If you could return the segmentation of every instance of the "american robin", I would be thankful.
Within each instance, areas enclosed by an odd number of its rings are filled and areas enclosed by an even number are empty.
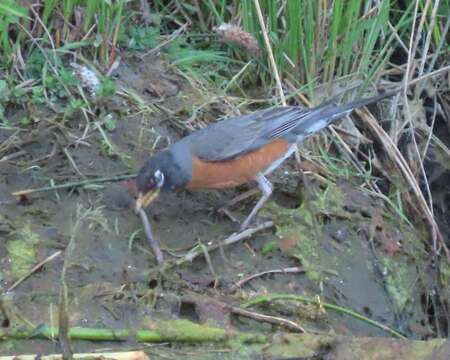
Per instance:
[[[326,103],[310,109],[294,106],[275,107],[257,111],[248,115],[234,117],[219,121],[192,133],[173,144],[167,149],[148,159],[138,173],[137,180],[138,198],[136,202],[136,210],[148,206],[159,194],[161,190],[190,189],[219,189],[233,187],[255,180],[263,194],[240,228],[245,229],[270,196],[273,190],[272,184],[266,177],[294,152],[296,145],[312,134],[317,132],[356,109],[397,93],[391,92],[373,97],[358,100],[342,105]]]

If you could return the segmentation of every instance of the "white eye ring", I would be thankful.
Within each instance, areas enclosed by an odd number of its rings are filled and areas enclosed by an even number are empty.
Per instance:
[[[159,169],[157,170],[156,170],[154,174],[154,179],[155,177],[157,187],[160,188],[163,186],[165,179],[164,175]]]

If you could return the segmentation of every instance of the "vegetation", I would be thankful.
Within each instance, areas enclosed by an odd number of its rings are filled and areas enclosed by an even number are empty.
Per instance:
[[[230,0],[185,2],[181,1],[155,1],[148,13],[141,9],[137,1],[103,1],[71,0],[36,2],[24,6],[14,0],[7,0],[0,6],[0,54],[3,71],[8,75],[14,68],[22,80],[35,81],[23,90],[34,95],[34,100],[39,102],[40,94],[52,91],[62,97],[72,95],[74,80],[67,68],[68,59],[75,59],[106,74],[111,70],[123,50],[145,51],[153,48],[165,37],[181,26],[186,32],[177,36],[164,47],[170,60],[188,74],[214,82],[214,86],[223,85],[248,61],[252,62],[234,83],[244,91],[248,85],[262,81],[269,91],[271,87],[271,70],[266,61],[266,56],[250,54],[234,45],[226,46],[221,44],[213,30],[222,24],[237,21],[263,46],[261,30],[253,0],[235,1]],[[437,1],[433,7],[429,1],[421,0],[404,3],[389,0],[374,1],[339,0],[328,2],[305,0],[260,0],[261,8],[266,17],[267,28],[277,66],[288,88],[304,90],[312,99],[318,88],[326,87],[320,92],[332,96],[336,85],[343,89],[358,87],[359,93],[386,73],[397,73],[399,81],[403,73],[392,71],[405,62],[411,34],[416,47],[418,38],[410,30],[418,25],[428,43],[423,49],[415,49],[420,60],[420,76],[424,71],[424,60],[432,53],[434,60],[428,63],[428,73],[443,64],[448,46],[445,42],[446,32],[445,22],[449,9],[448,1]],[[82,103],[74,103],[71,108],[81,107]],[[419,14],[420,25],[415,20]],[[393,58],[395,52],[400,53]]]

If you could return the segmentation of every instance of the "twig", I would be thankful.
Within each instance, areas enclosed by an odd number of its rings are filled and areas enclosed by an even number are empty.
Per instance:
[[[237,307],[232,307],[231,310],[232,314],[243,316],[257,321],[264,322],[285,327],[298,332],[306,333],[305,329],[301,326],[294,322],[290,320],[279,317],[272,316],[258,313],[247,310]]]
[[[227,207],[222,207],[218,209],[218,213],[220,213],[226,216],[233,222],[236,224],[239,224],[239,220],[235,217]]]
[[[286,268],[274,269],[265,271],[254,274],[251,275],[236,282],[231,286],[230,291],[233,292],[240,288],[246,283],[256,278],[261,277],[268,274],[277,274],[282,273],[280,274],[295,273],[301,273],[306,271],[301,267],[288,267],[290,268]]]
[[[148,356],[142,351],[128,351],[126,352],[108,352],[86,353],[81,353],[73,354],[73,358],[79,360],[85,359],[86,360],[101,360],[105,359],[112,360],[149,360]],[[37,354],[32,354],[28,355],[1,356],[0,355],[0,360],[34,360],[38,359],[43,360],[62,360],[63,356],[60,354],[51,354],[47,355]]]
[[[62,251],[58,251],[56,252],[37,264],[26,274],[20,278],[10,286],[7,290],[7,292],[9,292],[13,290],[25,280],[38,270],[43,266],[57,257],[62,253]]]
[[[337,312],[345,314],[384,330],[394,336],[402,339],[406,339],[406,337],[400,333],[378,322],[368,318],[352,310],[332,304],[328,303],[320,302],[320,305],[327,309],[333,310]],[[280,300],[287,300],[300,302],[313,305],[318,303],[317,299],[313,299],[297,295],[283,294],[273,294],[271,295],[259,296],[249,301],[242,306],[248,307],[273,301]]]
[[[149,244],[158,264],[162,264],[164,262],[164,258],[162,253],[158,242],[153,236],[153,235],[150,223],[144,209],[140,208],[138,212],[141,218],[144,228],[145,233]]]
[[[427,10],[431,3],[431,1],[427,0],[418,26],[416,37],[414,37],[415,24],[418,11],[419,0],[416,0],[416,4],[414,13],[414,17],[410,39],[407,64],[403,84],[403,94],[405,101],[405,113],[406,119],[409,124],[409,129],[415,153],[417,157],[422,175],[426,192],[428,198],[428,202],[419,186],[417,186],[417,190],[419,197],[423,198],[423,202],[422,207],[424,212],[428,219],[431,230],[434,254],[438,254],[437,245],[437,240],[439,232],[439,228],[434,218],[433,201],[428,179],[420,153],[417,142],[414,129],[415,129],[412,119],[411,112],[407,96],[407,91],[409,78],[413,71],[412,60],[415,56],[418,44],[421,37],[423,24],[424,24],[427,14]]]
[[[209,245],[207,248],[209,253],[210,252],[221,247],[227,246],[229,245],[247,238],[251,236],[255,233],[260,231],[271,227],[274,225],[273,221],[268,221],[253,228],[250,228],[238,233],[234,233],[224,240],[219,242],[215,244]],[[197,257],[203,254],[203,251],[197,246],[191,250],[180,259],[176,264],[180,264],[186,262],[191,262]]]
[[[195,294],[190,294],[181,298],[181,303],[193,305],[198,316],[202,318],[203,309],[208,308],[208,314],[204,314],[208,317],[214,317],[214,314],[219,313],[224,320],[227,319],[226,321],[219,321],[219,323],[228,323],[229,317],[232,314],[246,317],[258,321],[285,327],[296,332],[306,332],[303,328],[295,322],[279,317],[267,315],[244,309],[237,306],[234,306],[225,301],[220,300],[216,298]]]
[[[127,179],[132,179],[136,177],[136,174],[130,174],[128,175],[121,175],[109,177],[90,179],[86,180],[69,182],[52,186],[44,186],[46,187],[28,189],[17,191],[12,193],[13,196],[17,196],[28,195],[33,193],[50,191],[59,189],[68,188],[73,188],[80,187],[86,185],[98,183],[111,182],[115,182]]]
[[[213,265],[213,263],[209,254],[207,246],[200,242],[199,245],[201,249],[203,252],[204,257],[208,265],[209,269],[211,273],[214,278],[214,288],[217,288],[218,282],[219,284],[219,279]]]
[[[274,58],[272,49],[269,38],[267,34],[267,30],[264,21],[260,5],[259,0],[253,0],[257,11],[258,18],[261,28],[264,40],[269,57],[269,59],[275,78],[278,90],[282,105],[286,107],[286,101],[281,81],[275,60]]]
[[[21,151],[18,151],[9,155],[6,155],[0,159],[0,163],[4,162],[9,161],[27,154],[27,152],[23,150],[19,150]]]

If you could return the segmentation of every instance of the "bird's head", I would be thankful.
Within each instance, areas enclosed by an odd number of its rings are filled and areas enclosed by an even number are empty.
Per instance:
[[[158,156],[156,156],[148,160],[140,170],[137,176],[136,181],[137,188],[138,192],[138,197],[136,201],[136,211],[146,207],[152,203],[158,196],[162,187],[164,186],[165,182],[165,176],[163,170],[163,164],[160,160]]]

